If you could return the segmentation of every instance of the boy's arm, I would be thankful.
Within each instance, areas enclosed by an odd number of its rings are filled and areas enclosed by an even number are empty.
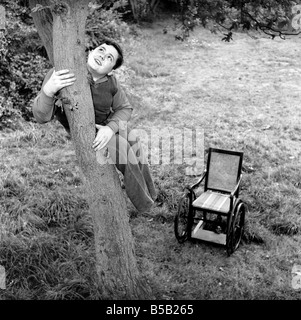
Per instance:
[[[119,83],[115,77],[117,87],[117,91],[113,98],[113,103],[112,108],[114,112],[109,121],[107,125],[108,126],[114,131],[114,133],[118,132],[120,122],[123,123],[127,122],[130,120],[133,108],[129,102],[127,97],[124,91],[121,87]]]
[[[50,69],[44,79],[41,90],[40,91],[36,98],[34,99],[32,109],[33,114],[37,122],[42,124],[43,123],[49,122],[52,118],[54,110],[54,97],[47,96],[44,91],[43,88],[45,84],[49,79],[54,69]]]
[[[73,85],[76,79],[73,73],[70,73],[68,69],[58,70],[60,71],[54,71],[54,69],[48,70],[48,72],[43,82],[41,91],[35,99],[32,108],[34,116],[39,123],[43,123],[48,122],[52,119],[54,111],[54,106],[55,96],[57,92],[66,87]]]

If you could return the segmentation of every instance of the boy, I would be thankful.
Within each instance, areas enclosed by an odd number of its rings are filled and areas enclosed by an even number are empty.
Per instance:
[[[96,127],[98,130],[92,145],[93,149],[98,152],[107,146],[110,155],[119,171],[121,171],[124,177],[124,185],[128,196],[136,208],[141,213],[148,212],[152,206],[156,197],[155,189],[146,159],[144,158],[143,151],[139,143],[133,130],[127,135],[123,137],[122,135],[124,124],[128,122],[131,118],[132,108],[125,94],[114,75],[112,75],[112,71],[122,65],[123,61],[123,54],[122,50],[118,44],[110,40],[106,40],[99,46],[88,54],[87,67],[89,72],[91,92],[94,106]],[[34,101],[32,109],[34,116],[38,123],[45,123],[51,121],[54,116],[60,121],[67,131],[69,131],[69,125],[65,114],[62,108],[58,108],[55,103],[55,95],[63,88],[73,85],[76,80],[75,75],[67,70],[62,70],[56,71],[52,69],[47,74],[43,82],[42,89]],[[130,147],[135,145],[135,149]]]

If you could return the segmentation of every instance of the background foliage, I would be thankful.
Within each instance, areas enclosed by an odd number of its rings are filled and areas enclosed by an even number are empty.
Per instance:
[[[292,16],[292,5],[298,3],[287,0],[156,0],[121,0],[117,1],[107,0],[103,1],[98,0],[93,3],[86,27],[88,48],[97,45],[102,37],[114,38],[118,40],[125,40],[128,34],[137,35],[137,23],[150,22],[159,13],[163,12],[173,18],[175,22],[174,28],[178,30],[175,39],[184,41],[188,38],[190,33],[196,25],[201,25],[215,33],[222,32],[222,40],[229,41],[233,40],[233,31],[246,31],[253,29],[266,33],[272,37],[278,36],[282,37],[293,32],[291,24]],[[26,0],[13,1],[9,0],[2,0],[0,4],[6,7],[6,29],[0,32],[0,129],[9,126],[14,126],[19,122],[15,120],[21,117],[28,121],[32,120],[31,105],[34,98],[37,94],[46,71],[50,66],[47,60],[46,52],[36,31],[31,17],[31,13]]]
[[[0,88],[0,128],[7,126],[12,126],[17,117],[21,116],[27,120],[31,119],[30,110],[30,102],[36,95],[38,91],[45,73],[45,68],[47,68],[47,61],[43,55],[44,51],[40,40],[32,22],[30,15],[30,10],[12,1],[5,2],[6,14],[6,29],[4,32],[5,36],[1,40]]]

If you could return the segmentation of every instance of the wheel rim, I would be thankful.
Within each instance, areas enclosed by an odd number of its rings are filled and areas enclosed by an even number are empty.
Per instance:
[[[244,228],[245,208],[242,202],[237,207],[237,209],[234,217],[233,226],[233,251],[235,251],[238,247],[240,243],[243,234]]]
[[[177,214],[175,218],[174,225],[175,236],[180,243],[184,242],[188,238],[189,224],[189,216],[190,200],[189,193],[185,193],[187,194],[183,195],[179,202]]]
[[[229,229],[227,237],[227,251],[228,255],[232,254],[238,247],[240,243],[244,230],[245,208],[244,204],[241,202],[235,206],[234,211],[231,218]]]

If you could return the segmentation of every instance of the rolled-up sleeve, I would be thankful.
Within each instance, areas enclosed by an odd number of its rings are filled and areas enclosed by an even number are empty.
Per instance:
[[[41,90],[37,96],[33,101],[32,110],[34,117],[38,123],[44,123],[48,122],[52,119],[54,110],[54,98],[48,96],[44,93],[43,88],[43,87],[50,77],[54,69],[50,69],[44,79]]]
[[[112,107],[113,113],[109,120],[108,124],[107,125],[116,133],[119,129],[120,123],[125,123],[129,121],[131,117],[133,109],[124,91],[117,80],[116,78],[117,91],[113,98],[113,102]]]

